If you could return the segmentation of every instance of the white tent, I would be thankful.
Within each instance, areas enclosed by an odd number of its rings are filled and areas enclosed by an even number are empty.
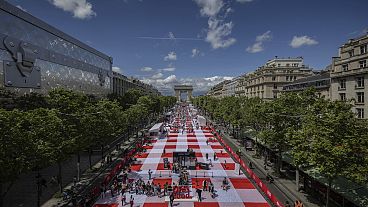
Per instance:
[[[162,127],[163,123],[158,123],[154,125],[149,131],[149,133],[157,133],[161,131],[162,131]]]
[[[201,116],[199,116],[197,117],[197,121],[199,125],[200,126],[206,126],[206,121],[205,117]]]

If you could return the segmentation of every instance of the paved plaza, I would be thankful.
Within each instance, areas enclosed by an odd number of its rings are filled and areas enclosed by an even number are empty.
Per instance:
[[[128,176],[129,180],[136,180],[140,178],[146,182],[149,180],[148,171],[152,170],[152,179],[149,181],[162,186],[167,182],[171,184],[178,183],[179,179],[179,175],[174,173],[170,170],[164,168],[164,158],[168,158],[171,166],[173,162],[173,152],[186,152],[188,148],[193,150],[198,162],[205,163],[213,163],[209,170],[204,170],[197,166],[195,170],[188,170],[190,179],[190,183],[189,187],[191,199],[174,199],[174,206],[181,207],[188,207],[199,206],[204,207],[208,206],[231,207],[266,207],[270,206],[262,195],[248,179],[244,174],[239,172],[234,161],[209,130],[198,129],[191,133],[169,131],[168,136],[164,138],[155,138],[152,143],[144,146],[145,152],[135,155],[136,161],[132,164],[131,171]],[[134,206],[153,207],[169,206],[168,197],[163,196],[161,197],[155,196],[139,195],[127,193],[126,196],[128,203],[131,194],[134,198]],[[113,198],[107,190],[106,196],[100,199],[96,202],[95,207],[121,207],[121,195],[116,195]],[[213,198],[208,191],[202,191],[202,202],[198,202],[198,197],[196,191],[197,188],[202,188],[203,180],[211,181],[214,185],[216,193]],[[189,112],[185,122],[187,127],[195,126]],[[225,177],[229,182],[229,189],[224,191],[221,184]],[[181,120],[177,115],[173,121],[180,125]],[[217,158],[213,160],[215,153]],[[208,153],[208,160],[205,158]],[[129,207],[129,204],[124,205]]]

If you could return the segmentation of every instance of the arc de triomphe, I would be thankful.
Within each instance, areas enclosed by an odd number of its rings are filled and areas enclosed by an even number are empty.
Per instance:
[[[187,101],[190,101],[192,97],[193,86],[189,85],[175,85],[174,87],[175,95],[178,103],[179,102],[180,102],[181,93],[186,92],[187,94]]]

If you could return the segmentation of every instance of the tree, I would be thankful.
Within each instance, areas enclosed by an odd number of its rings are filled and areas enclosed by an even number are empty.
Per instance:
[[[27,136],[26,132],[27,122],[25,114],[17,110],[9,111],[3,110],[5,109],[0,109],[0,154],[0,206],[3,206],[3,199],[10,189],[19,175],[30,170],[34,167],[32,162],[27,158],[35,156],[33,149],[36,147],[34,142]],[[4,193],[1,191],[5,189]]]
[[[49,106],[45,97],[43,94],[36,93],[32,92],[33,93],[25,94],[23,95],[15,98],[14,102],[17,109],[27,111],[27,110],[31,110],[39,108],[48,108]]]
[[[301,128],[293,133],[292,138],[292,154],[297,163],[307,162],[309,166],[313,167],[324,176],[327,178],[328,182],[326,197],[326,206],[329,206],[329,195],[332,183],[338,176],[342,176],[357,172],[362,169],[356,166],[367,166],[366,158],[368,145],[367,142],[366,125],[361,123],[355,118],[355,114],[351,110],[351,105],[343,102],[332,102],[320,100],[308,109],[306,114],[302,119],[302,124]],[[365,170],[359,172],[365,173]]]
[[[77,154],[77,178],[79,181],[80,175],[80,151],[88,147],[89,143],[88,140],[83,139],[85,136],[82,135],[83,131],[81,129],[80,119],[82,115],[84,109],[90,105],[88,97],[86,95],[69,90],[58,88],[49,92],[47,99],[51,108],[59,109],[57,110],[62,114],[59,116],[63,121],[65,126],[69,126],[65,130],[65,134],[69,136],[69,138],[74,140],[74,150]]]

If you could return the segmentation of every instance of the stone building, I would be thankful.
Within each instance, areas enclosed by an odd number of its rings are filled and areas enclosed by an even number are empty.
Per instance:
[[[346,43],[342,45],[339,49],[339,57],[333,57],[332,63],[331,76],[331,100],[343,100],[349,101],[354,105],[353,109],[356,113],[358,118],[368,118],[368,99],[367,95],[368,91],[368,69],[367,64],[368,54],[368,50],[367,46],[368,42],[368,34],[355,39],[351,39]]]
[[[128,90],[133,89],[137,89],[142,91],[147,95],[161,95],[159,91],[155,88],[154,87],[139,80],[134,78],[129,78],[119,73],[115,72],[113,72],[112,85],[112,92],[115,94],[120,95],[124,95]]]
[[[330,74],[328,70],[326,71],[327,70],[316,73],[315,75],[314,75],[303,78],[301,78],[291,83],[284,86],[283,87],[283,92],[299,92],[311,87],[314,87],[316,90],[316,92],[319,97],[323,97],[326,99],[330,99]]]
[[[245,91],[245,95],[250,98],[251,97],[258,97],[263,99],[270,100],[279,97],[284,85],[286,85],[298,79],[313,75],[312,69],[304,65],[302,57],[292,58],[278,58],[277,55],[274,59],[267,61],[265,65],[260,67],[255,71],[247,75],[248,77],[246,82]]]

